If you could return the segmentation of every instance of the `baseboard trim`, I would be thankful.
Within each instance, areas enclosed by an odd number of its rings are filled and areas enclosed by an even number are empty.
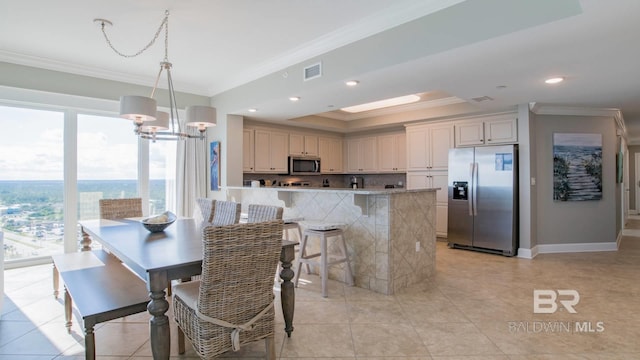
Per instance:
[[[619,232],[616,240],[616,246],[618,250],[619,248],[621,243],[624,230]]]
[[[538,254],[538,250],[536,245],[531,249],[519,248],[518,250],[517,257],[519,258],[528,259],[532,259]]]
[[[543,244],[537,245],[538,251],[540,254],[549,253],[592,252],[611,251],[617,251],[619,246],[619,239],[614,242],[588,243],[560,244]]]

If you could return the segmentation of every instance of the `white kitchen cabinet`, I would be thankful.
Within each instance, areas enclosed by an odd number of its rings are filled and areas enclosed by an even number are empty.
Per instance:
[[[352,173],[368,173],[377,172],[377,136],[372,136],[370,137],[356,138],[346,139],[347,155],[347,172]]]
[[[245,128],[243,131],[243,172],[254,172],[254,130]]]
[[[406,160],[407,164],[406,171],[423,170],[447,170],[448,166],[448,150],[454,147],[454,128],[452,123],[439,123],[439,124],[412,126],[407,126],[406,131],[406,139],[407,147]]]
[[[314,156],[318,156],[318,143],[319,139],[318,136],[310,135],[297,134],[291,133],[289,136],[289,155]]]
[[[445,237],[447,236],[448,196],[448,171],[416,171],[416,172],[407,172],[407,189],[439,188],[436,193],[436,204],[437,208],[436,221],[436,236]]]
[[[323,174],[338,173],[343,173],[343,140],[339,138],[325,137],[318,137],[318,152],[321,159],[321,171]]]
[[[378,170],[381,172],[404,172],[406,169],[406,164],[407,158],[406,153],[407,149],[406,142],[406,137],[405,133],[382,135],[377,137],[378,161]]]
[[[460,121],[455,123],[455,146],[458,147],[499,144],[512,143],[517,143],[517,118],[513,115],[502,115],[491,117]]]
[[[288,170],[288,163],[289,139],[288,134],[282,132],[256,129],[254,136],[255,141],[254,156],[254,172],[259,173],[286,173]]]

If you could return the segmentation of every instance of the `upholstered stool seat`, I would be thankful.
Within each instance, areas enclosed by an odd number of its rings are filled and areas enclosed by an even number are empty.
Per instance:
[[[340,227],[344,224],[325,222],[313,222],[305,221],[300,223],[304,229],[301,244],[299,250],[299,257],[295,274],[294,283],[297,288],[302,264],[314,264],[318,265],[322,283],[322,296],[327,298],[328,294],[327,283],[329,266],[346,263],[345,270],[345,281],[348,285],[352,286],[354,282],[343,231]],[[318,238],[320,241],[320,252],[306,255],[306,247],[310,238]],[[338,246],[339,254],[335,257],[330,257],[327,244],[328,239],[335,239],[339,241]],[[311,259],[320,257],[319,262]]]

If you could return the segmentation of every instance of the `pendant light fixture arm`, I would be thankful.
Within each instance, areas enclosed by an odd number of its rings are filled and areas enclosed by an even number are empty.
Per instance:
[[[181,140],[192,138],[204,140],[207,127],[216,125],[216,109],[209,106],[198,105],[186,107],[186,121],[185,126],[198,128],[199,134],[191,134],[184,132],[179,116],[177,102],[171,72],[172,63],[168,61],[169,15],[169,10],[165,10],[165,16],[151,41],[135,54],[127,55],[115,49],[105,31],[106,25],[113,25],[110,21],[103,19],[94,19],[94,22],[99,22],[105,39],[110,48],[120,56],[128,58],[138,56],[152,46],[158,38],[163,28],[165,33],[164,50],[164,59],[160,64],[160,68],[149,98],[135,95],[120,96],[120,117],[134,121],[136,136],[154,141],[159,140]],[[167,74],[169,103],[169,113],[157,110],[157,102],[154,97],[162,74],[165,69]]]

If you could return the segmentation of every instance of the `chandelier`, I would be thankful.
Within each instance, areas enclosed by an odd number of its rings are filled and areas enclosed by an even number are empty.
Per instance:
[[[198,128],[198,134],[191,134],[183,130],[183,125],[179,118],[171,72],[172,65],[168,58],[168,49],[169,27],[168,23],[169,11],[166,9],[164,18],[151,41],[140,50],[133,54],[126,54],[119,51],[113,46],[105,30],[106,25],[113,25],[109,20],[101,19],[94,19],[94,22],[100,23],[102,32],[107,43],[111,49],[119,55],[126,58],[136,57],[151,47],[159,37],[164,27],[164,59],[160,63],[160,68],[150,97],[132,95],[120,96],[120,117],[134,121],[135,126],[134,133],[142,138],[153,140],[181,140],[190,138],[205,139],[206,127],[216,126],[216,109],[212,107],[199,105],[186,107],[186,120],[184,124],[188,127],[194,127]],[[166,72],[169,96],[169,113],[157,110],[157,102],[154,97],[162,72]]]

